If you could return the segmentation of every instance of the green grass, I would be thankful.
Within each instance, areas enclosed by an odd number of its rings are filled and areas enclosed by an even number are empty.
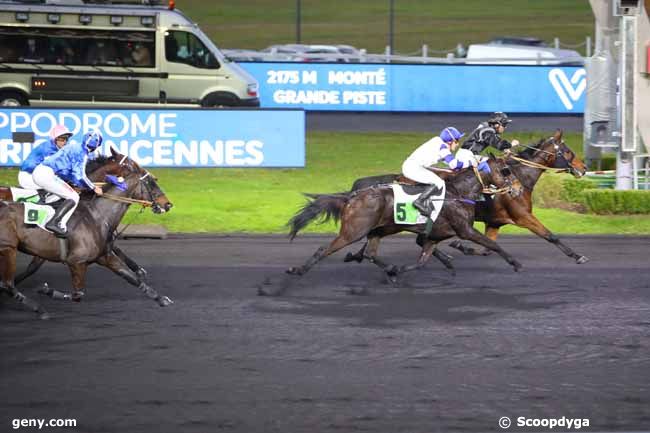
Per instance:
[[[496,36],[535,36],[551,42],[557,36],[563,44],[581,44],[594,33],[594,18],[588,0],[465,0],[456,2],[423,0],[394,0],[394,50],[399,53],[416,52],[426,43],[431,50],[450,50],[457,45],[484,42]],[[217,2],[201,0],[177,0],[177,7],[197,22],[215,43],[222,48],[241,48],[260,49],[272,44],[296,42],[296,0],[221,0]],[[388,43],[389,0],[301,0],[302,43],[339,44],[351,44],[372,52],[382,52]]]
[[[346,133],[314,132],[307,135],[307,167],[303,169],[155,169],[153,173],[159,177],[159,183],[175,206],[169,214],[155,216],[148,211],[140,215],[133,209],[124,220],[137,224],[149,223],[162,224],[172,232],[269,233],[287,233],[284,225],[304,202],[301,192],[327,193],[348,190],[355,179],[359,177],[399,171],[404,158],[421,143],[431,137],[426,133]],[[536,209],[535,213],[550,229],[558,233],[592,234],[623,233],[650,234],[650,219],[647,215],[633,216],[601,216],[580,214],[557,209]],[[564,175],[545,174],[539,184],[539,191],[546,189],[553,191],[560,187]],[[0,184],[15,183],[16,169],[1,169]],[[582,139],[580,134],[569,134],[564,138],[573,149],[580,151]],[[338,229],[332,224],[308,226],[307,232],[334,232]],[[505,233],[525,233],[519,229],[507,227]],[[517,138],[529,141],[524,133]],[[535,139],[545,134],[532,134]]]

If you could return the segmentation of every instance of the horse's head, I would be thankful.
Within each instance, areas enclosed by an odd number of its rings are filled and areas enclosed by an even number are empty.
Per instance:
[[[543,140],[537,148],[538,151],[543,153],[542,157],[544,164],[551,168],[565,169],[576,177],[581,177],[586,173],[587,169],[585,165],[566,144],[562,138],[562,130],[558,129],[554,135],[545,140]]]
[[[497,158],[491,153],[489,157],[486,161],[488,168],[480,170],[480,174],[484,180],[485,185],[490,184],[496,186],[498,189],[503,190],[513,197],[519,196],[523,190],[523,186],[508,166],[506,160],[502,158]]]
[[[152,201],[152,211],[155,213],[163,213],[169,211],[173,205],[172,204],[158,185],[154,176],[148,171],[139,166],[136,162],[124,155],[111,148],[112,157],[104,164],[90,175],[91,180],[108,175],[112,175],[122,177],[127,185],[127,189],[130,193],[132,198],[139,200]]]

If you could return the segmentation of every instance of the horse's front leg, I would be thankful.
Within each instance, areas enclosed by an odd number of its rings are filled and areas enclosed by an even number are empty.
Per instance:
[[[16,265],[16,255],[17,255],[15,247],[9,247],[0,249],[0,291],[3,290],[7,292],[17,301],[36,313],[40,315],[41,318],[46,319],[50,317],[40,305],[17,290],[14,284],[14,280]]]
[[[67,263],[71,274],[72,280],[72,293],[70,299],[76,302],[80,302],[85,295],[85,279],[88,263],[86,262],[80,262],[76,263]]]
[[[34,256],[25,271],[16,277],[14,284],[17,285],[32,275],[44,264],[46,260],[39,257]]]
[[[136,273],[132,271],[126,263],[122,259],[112,252],[111,252],[106,255],[101,257],[97,261],[97,263],[109,269],[124,279],[131,284],[137,287],[148,297],[156,301],[161,306],[167,306],[172,304],[173,302],[169,297],[160,295],[157,291],[148,285],[144,280],[140,279]]]
[[[563,244],[557,236],[556,236],[549,230],[532,214],[528,214],[515,220],[515,225],[526,228],[535,234],[558,247],[563,253],[575,260],[577,264],[583,264],[590,260],[586,256],[577,254],[569,247]]]
[[[504,250],[494,241],[490,239],[478,231],[471,225],[469,221],[465,220],[462,224],[454,226],[457,235],[462,239],[469,240],[496,252],[513,267],[516,272],[522,268],[522,265],[517,261],[508,253]]]
[[[121,249],[114,245],[113,244],[112,249],[113,253],[123,261],[128,267],[132,271],[138,276],[139,280],[143,281],[147,281],[147,277],[148,273],[145,269],[132,259],[125,254]]]
[[[484,256],[491,255],[492,251],[486,248],[480,251],[470,246],[462,244],[462,241],[456,240],[449,244],[450,247],[457,249],[465,255]],[[490,240],[496,241],[497,237],[498,237],[499,227],[490,226],[486,224],[485,234]]]

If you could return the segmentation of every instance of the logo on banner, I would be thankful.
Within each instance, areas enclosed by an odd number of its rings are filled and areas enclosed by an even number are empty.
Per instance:
[[[574,106],[573,102],[577,102],[584,92],[586,88],[586,70],[583,68],[576,70],[570,80],[568,78],[563,70],[558,68],[550,69],[548,76],[549,80],[563,104],[567,110],[572,110]]]

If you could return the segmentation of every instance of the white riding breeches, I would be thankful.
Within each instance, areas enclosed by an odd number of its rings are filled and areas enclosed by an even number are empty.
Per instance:
[[[20,171],[18,174],[18,182],[21,187],[25,189],[37,190],[42,188],[34,182],[32,174],[28,172],[24,171]]]
[[[403,163],[402,170],[403,175],[408,178],[419,183],[433,185],[435,185],[442,189],[445,184],[443,180],[437,175],[419,164],[413,163],[407,160]]]
[[[79,203],[79,194],[65,182],[56,175],[51,167],[45,166],[41,164],[36,167],[32,175],[34,181],[39,187],[64,199],[69,199],[75,201],[75,206],[62,218],[61,223],[62,227],[66,227],[67,222]]]

